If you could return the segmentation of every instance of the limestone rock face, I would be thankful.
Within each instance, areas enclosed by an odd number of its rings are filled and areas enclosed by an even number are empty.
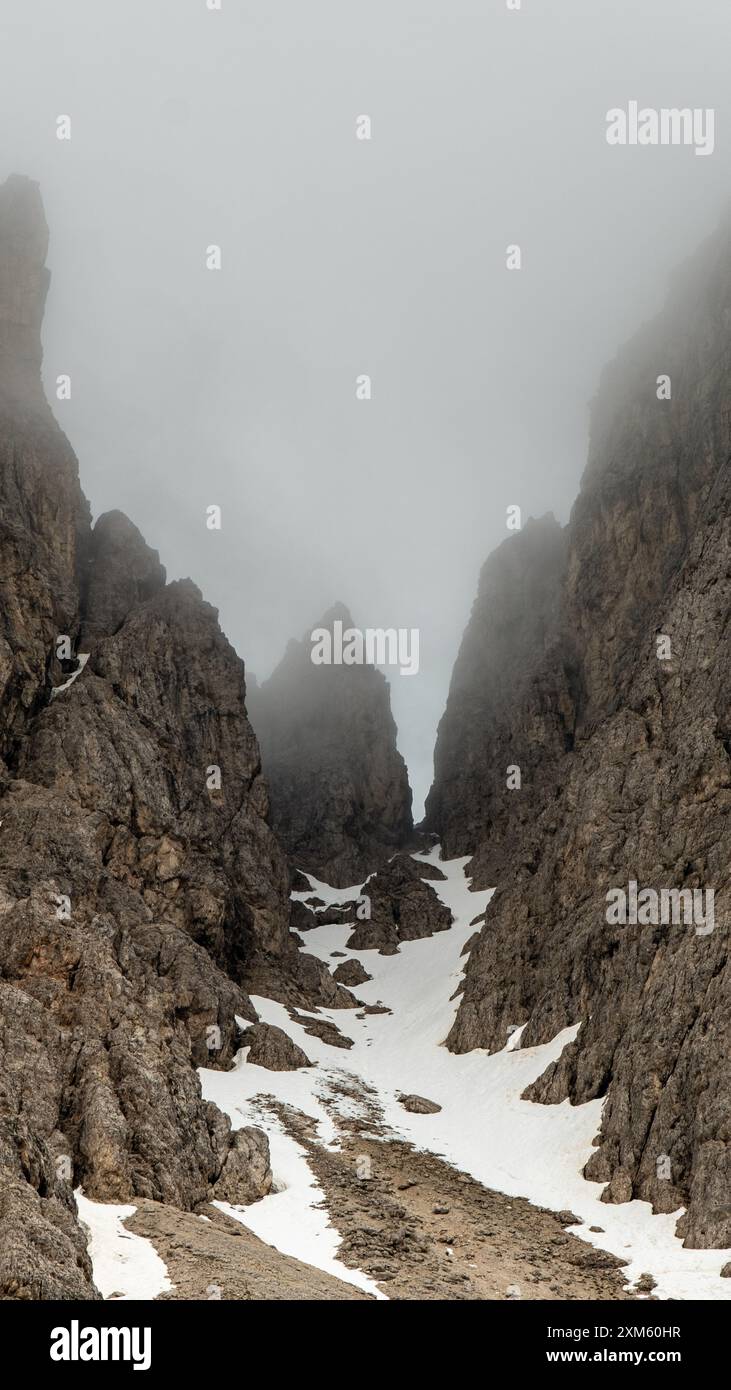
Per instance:
[[[72,1192],[79,1183],[92,1199],[122,1201],[144,1196],[188,1209],[212,1196],[248,1202],[270,1190],[267,1138],[256,1130],[231,1131],[228,1119],[202,1098],[196,1066],[228,1067],[240,1042],[236,1016],[256,1022],[246,989],[249,970],[264,969],[279,986],[290,968],[309,970],[290,932],[287,864],[268,823],[268,798],[257,743],[246,714],[244,666],[222,634],[214,612],[189,580],[166,586],[164,571],[133,525],[118,512],[102,517],[92,530],[74,456],[44,400],[40,379],[40,324],[48,277],[45,267],[47,232],[37,188],[27,180],[12,179],[0,189],[0,1190],[0,1298],[96,1297]],[[321,976],[330,994],[339,991],[324,963],[309,966],[312,995]]]
[[[84,589],[84,611],[82,617],[82,637],[90,641],[97,635],[106,636],[115,634],[135,606],[151,598],[165,586],[166,574],[157,554],[147,546],[137,528],[122,512],[114,511],[101,515],[92,532],[87,580]]]
[[[409,839],[412,831],[411,796],[405,764],[396,746],[396,727],[391,713],[388,685],[380,671],[369,665],[314,665],[309,634],[300,642],[292,641],[275,673],[257,690],[252,690],[249,703],[252,721],[261,745],[264,770],[271,790],[273,828],[294,864],[341,888],[356,883]],[[345,630],[354,624],[346,608],[336,604],[316,626],[329,629],[340,620]]]
[[[451,1049],[502,1048],[511,1025],[527,1024],[520,1045],[533,1046],[580,1022],[579,1035],[528,1092],[533,1101],[578,1103],[606,1095],[601,1131],[585,1176],[605,1182],[608,1201],[649,1200],[658,1212],[689,1208],[680,1229],[690,1247],[731,1245],[731,965],[728,958],[731,905],[731,734],[728,687],[731,592],[731,408],[731,231],[726,225],[683,272],[662,315],[627,346],[605,374],[593,413],[590,458],[566,534],[541,540],[528,529],[494,556],[468,628],[440,736],[429,823],[452,852],[471,853],[475,887],[498,886],[478,942],[470,954],[462,1003],[448,1041]],[[632,880],[642,887],[714,889],[716,926],[708,935],[682,924],[609,925],[606,894]],[[658,375],[671,376],[672,400],[657,399]],[[509,789],[504,770],[520,764],[522,787]],[[446,764],[456,749],[467,772]]]
[[[52,670],[59,683],[63,678],[55,659],[56,636],[75,632],[78,625],[80,586],[89,540],[89,507],[79,488],[77,461],[57,426],[43,395],[40,372],[42,356],[40,330],[49,277],[45,266],[48,232],[37,184],[15,175],[0,187],[0,578],[3,610],[0,615],[0,757],[13,750]]]
[[[548,651],[553,675],[556,653],[551,648],[559,584],[566,560],[566,537],[551,513],[537,521],[529,519],[524,529],[508,539],[488,558],[481,572],[477,596],[452,675],[446,710],[439,726],[435,754],[435,778],[426,802],[425,827],[440,834],[443,856],[452,857],[472,851],[481,838],[485,824],[490,824],[493,850],[506,822],[504,793],[511,767],[519,766],[522,778],[529,780],[531,769],[564,749],[572,736],[574,708],[571,675],[564,671],[564,686],[557,701],[553,680],[544,695],[536,678],[543,654]],[[512,834],[514,809],[510,802],[510,826]]]

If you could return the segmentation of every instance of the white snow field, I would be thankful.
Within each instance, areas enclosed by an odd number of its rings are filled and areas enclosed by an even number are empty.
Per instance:
[[[122,1223],[123,1219],[134,1214],[137,1208],[133,1205],[119,1205],[95,1202],[84,1196],[80,1188],[74,1193],[80,1219],[89,1229],[88,1251],[92,1261],[94,1282],[105,1300],[114,1295],[121,1299],[135,1299],[150,1300],[174,1287],[169,1278],[167,1268],[149,1240],[126,1229]]]
[[[654,1216],[648,1202],[608,1205],[599,1200],[604,1185],[586,1181],[581,1175],[600,1125],[603,1101],[552,1106],[520,1100],[521,1093],[576,1034],[578,1027],[565,1030],[545,1046],[520,1049],[520,1030],[511,1034],[504,1050],[491,1056],[482,1050],[455,1056],[442,1045],[456,1013],[457,1001],[451,1001],[465,964],[460,951],[476,929],[469,924],[488,906],[490,891],[472,892],[464,871],[468,859],[440,860],[438,845],[427,855],[414,855],[417,861],[437,863],[447,881],[429,880],[454,917],[452,928],[426,939],[402,944],[397,955],[346,951],[351,925],[326,925],[304,933],[305,950],[329,962],[333,950],[361,960],[373,980],[354,989],[359,1000],[387,1005],[393,1012],[356,1018],[356,1010],[320,1010],[318,1016],[330,1019],[355,1043],[349,1051],[335,1048],[306,1033],[277,1002],[257,997],[252,1000],[262,1020],[284,1029],[316,1065],[293,1072],[275,1072],[247,1063],[247,1048],[241,1049],[230,1072],[200,1070],[204,1095],[228,1114],[234,1127],[256,1123],[269,1134],[276,1193],[247,1207],[224,1209],[278,1249],[374,1292],[366,1276],[340,1265],[336,1258],[339,1239],[321,1206],[323,1195],[310,1171],[303,1149],[284,1133],[278,1121],[256,1097],[273,1096],[315,1119],[319,1139],[326,1145],[337,1145],[336,1130],[321,1098],[338,1103],[331,1086],[357,1078],[375,1091],[393,1135],[441,1156],[488,1187],[555,1210],[571,1209],[581,1220],[570,1232],[630,1262],[624,1272],[630,1285],[644,1272],[654,1275],[658,1298],[731,1299],[731,1280],[719,1277],[731,1250],[685,1250],[673,1232],[680,1212]],[[334,889],[308,875],[311,891],[292,895],[302,900],[314,893],[328,904],[356,900],[361,888]],[[398,1092],[418,1093],[442,1105],[440,1114],[409,1114],[396,1100]],[[589,1225],[602,1226],[602,1234],[590,1233]],[[354,1102],[342,1099],[343,1113]]]

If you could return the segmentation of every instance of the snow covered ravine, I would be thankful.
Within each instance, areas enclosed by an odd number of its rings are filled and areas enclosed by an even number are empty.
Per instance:
[[[152,1300],[162,1293],[173,1289],[166,1266],[149,1240],[126,1229],[122,1220],[134,1214],[137,1209],[134,1205],[119,1205],[92,1201],[85,1197],[81,1189],[76,1189],[75,1196],[79,1217],[89,1230],[88,1252],[92,1262],[94,1282],[104,1298],[135,1299]]]
[[[256,1123],[269,1134],[275,1185],[281,1190],[246,1208],[224,1208],[276,1248],[374,1293],[372,1281],[337,1261],[338,1236],[322,1207],[323,1195],[312,1175],[304,1152],[256,1097],[269,1095],[313,1117],[322,1144],[337,1145],[337,1132],[322,1097],[332,1105],[332,1084],[358,1078],[376,1093],[392,1136],[438,1154],[488,1187],[556,1211],[571,1209],[582,1221],[569,1232],[629,1262],[623,1273],[630,1285],[643,1273],[653,1274],[658,1298],[731,1299],[731,1280],[719,1277],[731,1250],[684,1250],[674,1231],[680,1212],[655,1216],[645,1201],[612,1206],[599,1201],[604,1184],[587,1182],[581,1175],[600,1125],[603,1101],[549,1106],[520,1100],[521,1093],[577,1033],[578,1023],[543,1046],[521,1049],[515,1033],[502,1052],[491,1055],[481,1050],[455,1056],[442,1045],[455,1016],[457,1001],[451,1000],[466,962],[460,954],[492,894],[471,891],[464,870],[468,859],[440,860],[438,846],[427,855],[414,855],[417,861],[437,863],[447,881],[428,880],[455,917],[452,927],[427,939],[403,943],[395,956],[346,950],[351,925],[326,925],[306,932],[305,950],[329,962],[333,951],[361,960],[373,980],[355,988],[359,1000],[387,1005],[393,1012],[356,1018],[356,1010],[319,1010],[355,1043],[347,1052],[325,1044],[294,1023],[282,1005],[263,998],[252,999],[261,1019],[286,1031],[316,1065],[293,1072],[274,1072],[248,1063],[243,1048],[230,1072],[200,1070],[204,1095],[228,1114],[234,1127]],[[305,899],[314,893],[327,904],[356,899],[360,888],[333,889],[308,875],[312,890],[293,896]],[[396,1100],[400,1092],[420,1094],[442,1105],[438,1114],[408,1114]]]

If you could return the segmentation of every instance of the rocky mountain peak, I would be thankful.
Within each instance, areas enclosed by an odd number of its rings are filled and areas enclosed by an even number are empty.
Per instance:
[[[270,678],[249,693],[249,711],[261,745],[264,771],[270,787],[273,827],[295,866],[304,867],[340,886],[358,882],[382,860],[405,843],[412,831],[411,796],[405,764],[396,746],[396,726],[391,712],[388,681],[376,667],[366,664],[314,664],[311,637],[318,627],[332,631],[335,621],[351,628],[353,619],[344,604],[333,605],[299,642],[290,641],[283,659]]]
[[[83,608],[84,635],[111,634],[116,631],[134,606],[150,598],[165,586],[166,574],[157,553],[147,545],[137,527],[121,511],[113,510],[99,517],[92,531]]]
[[[313,626],[332,629],[334,622],[341,622],[344,628],[354,626],[353,621],[350,611],[346,605],[339,601],[337,601],[324,613],[319,622]]]

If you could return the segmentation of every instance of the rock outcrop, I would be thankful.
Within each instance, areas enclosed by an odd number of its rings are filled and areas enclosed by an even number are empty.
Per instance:
[[[307,966],[289,929],[289,878],[284,856],[268,824],[268,800],[257,743],[246,714],[244,666],[221,632],[214,612],[189,580],[168,585],[158,558],[127,519],[113,512],[91,526],[75,457],[45,401],[40,380],[40,327],[47,284],[47,231],[38,188],[28,180],[13,177],[0,190],[0,1019],[0,1298],[96,1297],[72,1192],[80,1184],[91,1199],[122,1201],[141,1196],[189,1209],[212,1196],[246,1202],[269,1190],[267,1139],[255,1129],[232,1133],[228,1119],[202,1097],[196,1066],[227,1067],[240,1043],[236,1016],[257,1020],[246,992],[248,972],[262,969],[288,994],[291,972],[306,971],[313,995],[321,978],[330,996],[339,989],[321,961]]]
[[[249,1048],[247,1062],[275,1071],[287,1071],[312,1065],[306,1055],[280,1027],[259,1022],[244,1030],[241,1036],[241,1046]]]
[[[405,764],[396,746],[396,727],[391,713],[388,684],[381,672],[372,665],[317,665],[312,663],[309,633],[301,642],[291,641],[280,665],[261,687],[250,692],[249,710],[262,750],[263,767],[270,787],[273,828],[294,864],[341,888],[356,883],[409,839],[412,832],[411,797]],[[352,628],[351,616],[342,605],[335,605],[316,626],[331,630],[336,622]]]
[[[352,918],[355,911],[355,904],[351,902],[340,905],[332,905],[325,907],[317,907],[300,900],[294,899],[291,905],[290,925],[292,930],[297,932],[308,931],[321,926],[337,923],[348,923]]]
[[[400,1094],[398,1097],[399,1102],[403,1107],[407,1111],[414,1114],[430,1114],[439,1113],[443,1107],[437,1103],[421,1096],[414,1094]]]
[[[565,536],[544,520],[509,542],[487,564],[441,727],[428,823],[450,853],[471,853],[475,887],[498,886],[478,942],[470,954],[463,999],[448,1043],[453,1050],[502,1048],[510,1027],[526,1024],[520,1046],[535,1045],[580,1022],[578,1036],[527,1093],[536,1102],[606,1098],[602,1124],[585,1176],[606,1183],[605,1200],[645,1199],[665,1213],[688,1207],[679,1229],[690,1247],[731,1246],[731,966],[728,959],[731,892],[731,733],[728,686],[731,591],[731,228],[724,226],[685,269],[659,319],[641,331],[606,371],[593,410],[589,461]],[[680,922],[615,925],[607,921],[607,893],[633,882],[656,889],[714,889],[716,923],[710,932]],[[671,400],[659,380],[670,377]]]
[[[372,979],[361,962],[355,959],[349,959],[341,962],[333,971],[333,979],[349,988],[357,987],[361,984],[366,983]]]
[[[363,889],[364,899],[347,944],[351,950],[377,949],[383,954],[394,954],[400,942],[420,939],[449,928],[452,922],[451,912],[439,898],[430,882],[425,881],[422,872],[423,868],[433,876],[434,866],[421,864],[409,854],[398,854],[366,882]]]

